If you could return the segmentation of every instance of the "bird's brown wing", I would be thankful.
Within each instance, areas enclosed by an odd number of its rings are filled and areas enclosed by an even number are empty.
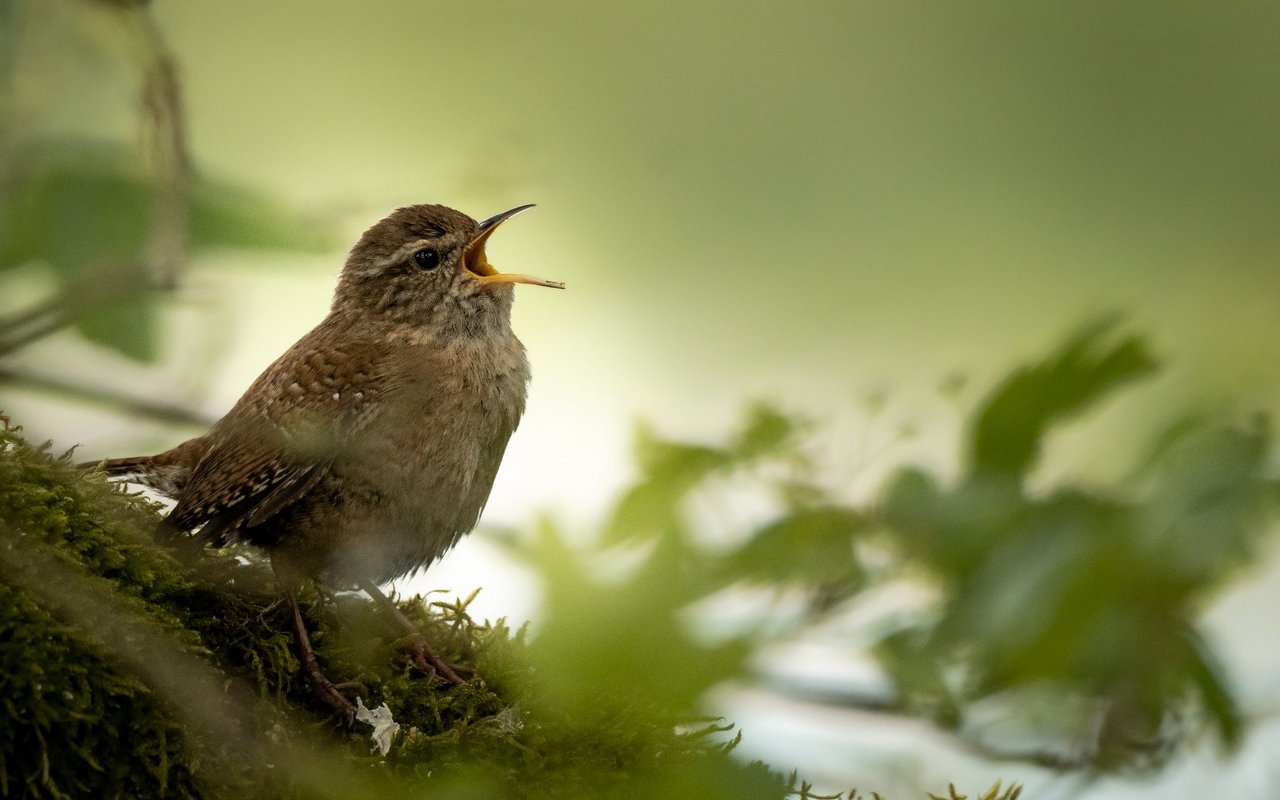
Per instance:
[[[173,533],[201,528],[201,538],[216,543],[228,541],[240,530],[260,526],[311,491],[367,423],[387,388],[387,346],[376,342],[328,342],[317,330],[307,335],[265,372],[207,437],[211,443],[164,524]]]

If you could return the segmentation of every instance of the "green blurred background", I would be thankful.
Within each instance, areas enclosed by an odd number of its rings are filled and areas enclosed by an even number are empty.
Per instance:
[[[640,415],[675,435],[714,436],[726,431],[745,399],[766,396],[833,425],[847,444],[829,463],[833,479],[857,497],[893,464],[911,460],[953,470],[959,413],[939,384],[985,383],[1097,312],[1119,310],[1150,336],[1167,369],[1055,443],[1043,475],[1103,480],[1131,467],[1116,454],[1187,410],[1274,411],[1280,408],[1280,58],[1280,5],[1269,2],[742,2],[329,2],[224,0],[216,4],[155,2],[153,16],[179,63],[191,148],[199,173],[265,192],[324,230],[326,245],[307,252],[200,250],[185,277],[182,299],[166,306],[157,362],[143,366],[64,334],[33,345],[13,359],[25,369],[166,398],[218,417],[270,360],[324,314],[345,246],[395,205],[441,201],[479,218],[524,202],[539,204],[494,240],[490,255],[499,267],[566,281],[567,293],[521,289],[515,320],[535,367],[529,410],[495,488],[488,521],[514,526],[544,508],[576,521],[592,521],[627,478],[630,425]],[[4,110],[9,143],[75,134],[138,142],[134,40],[111,2],[3,2],[9,101]],[[36,438],[82,444],[85,458],[171,445],[189,431],[7,384],[1,405]],[[428,582],[471,581],[486,586],[487,613],[523,618],[535,592],[480,544],[466,543]],[[4,312],[43,292],[48,278],[32,267],[6,277]],[[1233,621],[1277,597],[1256,581]]]
[[[1194,375],[1197,397],[1274,407],[1280,371],[1276,367],[1280,177],[1280,63],[1273,57],[1280,12],[1272,3],[1037,3],[716,3],[603,6],[592,3],[225,3],[216,8],[159,2],[153,12],[180,62],[196,164],[205,173],[263,189],[332,223],[332,251],[236,288],[228,343],[240,371],[214,384],[216,410],[235,398],[249,375],[322,313],[342,247],[395,204],[438,200],[482,216],[524,201],[541,206],[495,242],[497,264],[567,280],[570,293],[522,292],[517,319],[537,368],[531,429],[541,417],[584,427],[645,413],[700,431],[750,395],[773,394],[830,413],[858,392],[934,384],[952,371],[986,375],[1047,344],[1090,312],[1121,308],[1154,335],[1175,369]],[[19,127],[135,138],[132,71],[110,11],[52,2],[31,4],[30,35],[14,79]],[[194,265],[200,279],[249,279],[282,261],[211,256]]]

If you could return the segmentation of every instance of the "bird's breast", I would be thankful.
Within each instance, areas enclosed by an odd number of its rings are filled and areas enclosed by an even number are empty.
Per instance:
[[[424,566],[443,554],[477,523],[490,492],[506,446],[523,412],[529,373],[522,346],[512,337],[511,343],[463,344],[450,347],[406,348],[383,407],[346,457],[335,466],[345,487],[363,487],[346,495],[348,530],[330,563],[332,572],[360,570],[384,580]]]
[[[487,497],[509,438],[516,428],[525,406],[529,368],[520,342],[512,336],[508,339],[454,341],[442,345],[405,348],[384,409],[366,437],[359,464],[370,480],[383,482],[379,489],[392,498],[395,507],[437,526],[472,526]]]

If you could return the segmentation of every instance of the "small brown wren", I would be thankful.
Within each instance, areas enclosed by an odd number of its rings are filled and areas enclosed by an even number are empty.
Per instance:
[[[348,254],[328,316],[273,363],[209,432],[155,456],[106,460],[109,475],[127,477],[177,500],[161,527],[170,537],[192,531],[200,542],[216,545],[242,540],[266,550],[283,582],[313,576],[331,585],[360,585],[378,597],[377,585],[430,565],[476,525],[489,494],[505,448],[523,413],[530,374],[524,348],[512,330],[510,316],[516,282],[563,289],[563,284],[495,270],[486,259],[485,242],[501,223],[530,206],[520,206],[480,222],[442,205],[418,205],[398,209],[366,231]]]

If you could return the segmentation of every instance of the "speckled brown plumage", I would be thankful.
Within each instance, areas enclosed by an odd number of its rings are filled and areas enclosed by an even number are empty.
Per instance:
[[[421,205],[399,209],[364,233],[347,258],[329,315],[270,366],[209,433],[152,457],[107,461],[109,473],[129,476],[173,497],[178,502],[162,525],[170,537],[190,532],[214,546],[241,539],[265,549],[283,574],[317,576],[332,584],[380,583],[425,566],[445,552],[478,521],[508,441],[524,410],[529,370],[524,349],[509,325],[514,282],[556,285],[523,276],[497,274],[484,257],[484,240],[513,211],[482,223],[444,206]]]

